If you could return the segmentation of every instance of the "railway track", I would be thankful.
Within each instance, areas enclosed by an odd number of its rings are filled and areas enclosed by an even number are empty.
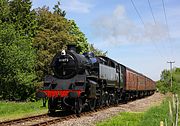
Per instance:
[[[52,120],[46,121],[31,125],[32,126],[43,126],[41,125],[45,126],[57,123],[71,119],[73,119],[78,118],[83,116],[87,116],[95,112],[104,110],[113,106],[103,106],[105,107],[98,108],[92,111],[86,111],[84,112],[79,115],[73,114],[65,116],[60,117]]]
[[[27,121],[35,120],[39,118],[44,118],[48,117],[48,116],[47,112],[46,114],[44,114],[33,116],[23,118],[11,120],[0,122],[0,126],[5,126],[14,125],[26,122]]]
[[[80,115],[73,114],[72,112],[68,112],[60,111],[57,112],[53,115],[49,115],[48,113],[34,116],[22,118],[18,119],[10,120],[2,122],[0,122],[0,126],[45,126],[58,123],[59,122],[66,121],[66,120],[78,118],[83,116],[87,116],[95,112],[104,110],[111,107],[118,106],[124,104],[126,104],[126,102],[124,103],[121,102],[117,105],[111,105],[107,106],[99,107],[92,111],[86,111],[82,112]],[[127,102],[132,102],[136,100],[130,100]]]
[[[53,115],[44,114],[40,115],[34,116],[23,118],[12,120],[1,122],[0,121],[0,126],[45,126],[53,124],[67,120],[81,117],[82,116],[86,116],[91,114],[97,111],[101,111],[110,107],[113,107],[111,106],[105,106],[103,107],[95,109],[97,110],[91,111],[86,111],[82,113],[79,115],[74,114],[66,112],[57,112]]]

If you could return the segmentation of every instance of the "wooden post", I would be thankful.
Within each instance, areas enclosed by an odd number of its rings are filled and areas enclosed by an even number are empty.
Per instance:
[[[160,126],[164,126],[164,125],[163,121],[160,121]]]
[[[169,113],[170,119],[173,125],[173,115],[172,111],[171,102],[169,100]]]
[[[175,126],[178,126],[178,113],[179,105],[178,94],[176,94],[176,113]]]
[[[165,126],[167,126],[167,120],[165,118]]]

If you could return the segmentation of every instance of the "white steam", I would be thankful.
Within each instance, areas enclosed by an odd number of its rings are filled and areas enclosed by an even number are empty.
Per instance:
[[[166,26],[158,23],[156,24],[147,23],[144,27],[141,23],[141,26],[135,24],[132,20],[127,17],[126,12],[124,7],[120,5],[118,5],[115,9],[111,15],[104,16],[100,17],[93,22],[94,33],[98,39],[99,38],[102,39],[104,42],[112,44],[117,45],[124,43],[145,42],[150,42],[154,41],[155,42],[160,41],[166,39],[167,35],[167,28],[165,27]]]

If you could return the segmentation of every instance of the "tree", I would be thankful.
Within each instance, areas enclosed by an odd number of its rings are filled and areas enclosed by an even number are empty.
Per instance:
[[[88,51],[89,50],[89,46],[86,36],[85,38],[85,34],[82,32],[81,32],[79,28],[74,21],[75,20],[71,20],[69,21],[71,25],[70,30],[69,29],[71,36],[72,34],[74,38],[74,42],[72,42],[76,45],[77,49],[77,53],[83,53]]]
[[[170,84],[170,78],[171,80],[170,76],[171,77],[170,75],[170,71],[168,70],[163,70],[161,74],[161,81],[163,81],[168,84]]]
[[[10,22],[14,24],[15,25],[15,29],[20,32],[21,35],[30,36],[28,37],[33,37],[36,33],[37,24],[35,12],[33,9],[31,12],[32,2],[29,0],[11,0],[13,1],[9,1],[10,9]]]
[[[0,86],[0,96],[4,99],[9,99],[13,100],[17,99],[24,100],[30,96],[35,90],[34,89],[33,83],[36,76],[34,71],[35,65],[35,52],[33,48],[32,47],[32,38],[34,35],[36,31],[37,24],[35,15],[34,11],[31,11],[31,5],[32,7],[30,0],[1,0],[0,3],[0,61],[1,59],[0,66],[0,81],[1,79]]]
[[[63,12],[60,7],[60,5],[61,5],[59,1],[58,1],[57,5],[55,5],[53,9],[54,9],[54,14],[57,14],[63,17],[65,17],[66,13],[63,9]]]
[[[180,68],[175,68],[173,71],[172,76],[173,74],[173,79],[172,77],[173,83],[172,87],[170,86],[171,76],[170,71],[168,70],[163,70],[161,73],[161,78],[157,83],[157,87],[160,91],[161,92],[165,93],[167,92],[171,92],[176,93],[180,91],[179,88],[180,90],[180,74],[179,70]]]
[[[39,76],[38,80],[41,81],[44,77],[46,75],[50,74],[50,64],[54,55],[61,50],[66,48],[66,45],[74,42],[75,40],[74,36],[69,33],[69,30],[71,26],[71,24],[67,19],[60,15],[59,14],[50,12],[48,8],[46,7],[42,7],[44,8],[38,8],[36,11],[38,23],[38,30],[36,35],[34,39],[34,43],[33,44],[34,48],[36,48],[37,52],[37,63],[36,67],[38,78]]]
[[[1,23],[6,23],[13,24],[16,31],[17,31],[21,34],[20,35],[32,37],[36,34],[37,23],[36,18],[35,11],[33,10],[31,10],[32,4],[33,3],[29,0],[1,0],[0,3],[0,15],[1,13],[0,19]]]
[[[3,22],[9,21],[9,17],[10,9],[8,8],[10,8],[8,4],[8,0],[1,0],[0,3],[0,24]]]
[[[89,51],[92,52],[97,56],[106,56],[107,52],[108,51],[104,52],[103,51],[96,48],[95,48],[93,44],[89,44]]]
[[[20,35],[15,29],[13,25],[10,25],[5,23],[0,25],[0,61],[1,59],[0,66],[0,75],[1,85],[0,96],[4,99],[14,100],[17,99],[24,100],[30,96],[32,92],[31,88],[33,84],[33,80],[35,79],[35,73],[34,69],[35,59],[34,52],[31,45],[31,39],[25,36],[20,36]]]

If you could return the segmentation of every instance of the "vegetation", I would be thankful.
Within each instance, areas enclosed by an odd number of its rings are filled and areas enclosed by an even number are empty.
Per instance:
[[[9,102],[1,101],[0,104],[0,120],[13,119],[18,118],[25,117],[33,115],[39,115],[37,114],[47,113],[47,108],[41,107],[42,105],[42,101],[34,102]]]
[[[32,47],[32,36],[34,35],[36,26],[35,13],[33,12],[27,11],[30,9],[31,3],[29,0],[22,1],[18,0],[10,1],[5,0],[1,0],[0,5],[1,10],[0,13],[0,61],[1,59],[0,66],[0,81],[1,79],[0,86],[0,98],[4,99],[13,100],[24,100],[28,98],[33,92],[33,83],[36,76],[34,67],[36,55],[34,54],[34,50]]]
[[[36,49],[37,53],[37,60],[36,69],[38,77],[38,81],[42,81],[43,77],[46,75],[50,74],[50,64],[54,55],[62,49],[65,48],[66,45],[75,41],[75,39],[72,34],[71,36],[69,33],[70,32],[69,30],[71,26],[70,22],[59,14],[50,12],[47,7],[43,7],[36,10],[38,23],[39,29],[38,27],[37,33],[34,39],[33,46]]]
[[[99,126],[138,126],[139,123],[141,118],[142,118],[143,114],[144,113],[133,113],[126,112],[119,114],[119,115],[112,118],[103,122],[100,122],[95,125]]]
[[[97,126],[158,126],[160,125],[160,121],[164,121],[165,117],[167,120],[169,116],[168,113],[168,108],[169,108],[168,104],[168,100],[165,100],[160,106],[156,106],[149,109],[148,111],[140,113],[134,113],[128,112],[120,113],[119,115],[112,118],[106,121],[97,123]],[[169,120],[166,121],[169,122]]]
[[[173,68],[172,75],[172,88],[171,85],[171,74],[169,70],[163,70],[161,74],[161,79],[157,82],[157,86],[158,90],[162,93],[172,92],[173,93],[180,94],[180,68],[175,68],[174,70]]]
[[[85,35],[79,28],[73,20],[69,20],[65,18],[66,12],[60,9],[60,1],[54,6],[53,11],[49,11],[48,7],[44,7],[32,10],[32,4],[30,0],[1,0],[0,3],[0,61],[0,99],[7,100],[21,100],[33,99],[34,93],[38,87],[38,85],[43,79],[46,74],[51,74],[50,65],[52,57],[58,52],[66,48],[66,44],[76,44],[78,52],[83,53],[87,51],[92,51],[99,55],[106,55],[102,51],[97,49],[92,45],[89,44]]]

